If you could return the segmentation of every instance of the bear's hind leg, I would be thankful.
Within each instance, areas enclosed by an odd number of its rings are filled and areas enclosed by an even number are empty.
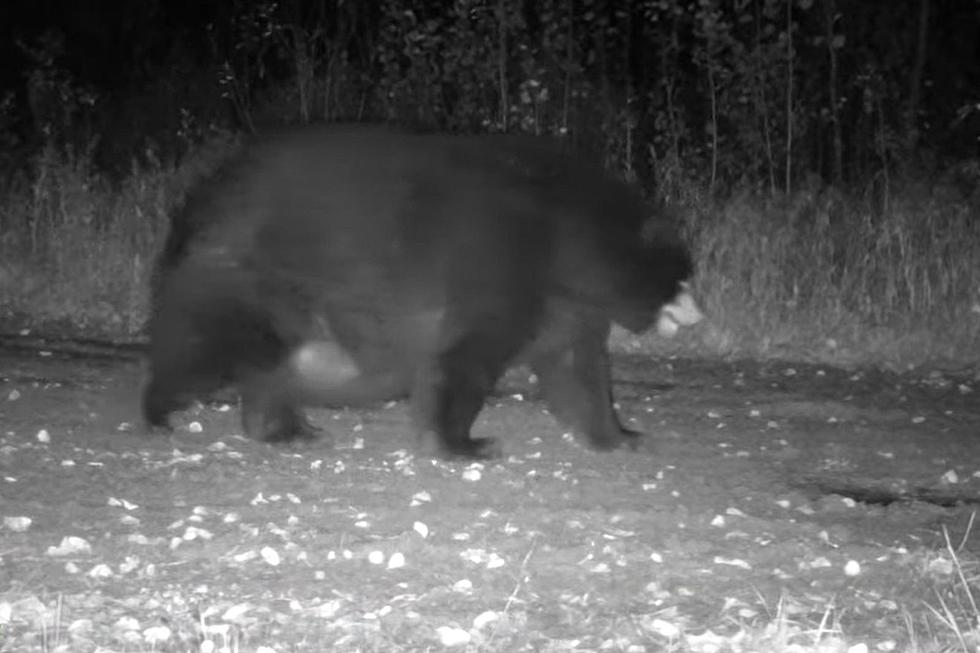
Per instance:
[[[166,349],[154,352],[150,358],[149,375],[142,390],[141,409],[144,422],[150,432],[157,431],[168,432],[172,430],[170,420],[171,414],[185,409],[195,398],[202,398],[217,390],[223,385],[220,372],[206,360],[199,360],[194,350]]]

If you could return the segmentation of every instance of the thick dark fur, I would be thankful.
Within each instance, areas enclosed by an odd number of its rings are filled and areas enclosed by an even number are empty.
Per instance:
[[[693,272],[688,252],[665,223],[644,240],[647,209],[630,188],[546,141],[524,137],[413,135],[373,127],[306,128],[256,142],[243,157],[200,186],[174,220],[154,281],[149,380],[144,392],[144,415],[151,426],[167,426],[170,413],[225,385],[240,388],[246,432],[267,439],[288,439],[310,432],[301,408],[306,405],[343,406],[411,395],[420,432],[434,435],[444,454],[483,455],[489,443],[470,438],[470,429],[485,400],[508,365],[526,361],[539,377],[546,402],[560,421],[587,435],[594,448],[607,449],[619,445],[626,435],[612,406],[607,338],[612,321],[638,332],[648,328]]]

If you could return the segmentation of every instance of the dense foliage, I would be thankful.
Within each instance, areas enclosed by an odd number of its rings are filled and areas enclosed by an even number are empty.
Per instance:
[[[176,153],[211,126],[233,123],[251,129],[271,122],[384,119],[447,130],[518,130],[542,133],[565,133],[645,180],[681,173],[704,180],[714,192],[749,183],[771,191],[792,189],[814,172],[831,183],[880,181],[907,165],[925,166],[976,155],[980,96],[980,10],[975,3],[939,0],[875,3],[856,0],[469,0],[352,2],[341,0],[170,2],[48,2],[4,4],[9,60],[18,63],[6,73],[5,136],[11,138],[10,121],[21,118],[15,131],[24,139],[57,137],[79,148],[99,137],[98,158],[107,166],[123,166],[152,139],[156,146]]]

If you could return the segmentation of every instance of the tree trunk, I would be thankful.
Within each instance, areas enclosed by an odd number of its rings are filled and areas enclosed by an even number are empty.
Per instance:
[[[841,183],[843,175],[843,151],[838,90],[839,84],[839,72],[835,31],[835,25],[837,14],[835,0],[825,0],[824,4],[825,14],[825,37],[829,61],[828,88],[828,94],[830,109],[831,137],[832,141],[831,158],[831,181],[835,186]]]
[[[928,31],[930,0],[920,0],[918,34],[915,58],[909,78],[909,100],[906,117],[906,146],[909,153],[914,152],[918,145],[919,136],[918,125],[918,115],[921,98],[922,80],[926,60],[928,43]]]

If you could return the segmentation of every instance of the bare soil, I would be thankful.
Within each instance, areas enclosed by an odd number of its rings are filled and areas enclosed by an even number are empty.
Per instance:
[[[980,539],[967,536],[980,494],[980,384],[972,373],[895,374],[773,363],[616,358],[614,375],[621,413],[647,435],[635,451],[594,453],[560,429],[534,397],[533,381],[519,370],[509,375],[476,424],[475,435],[500,438],[505,458],[481,464],[418,458],[404,402],[361,411],[310,411],[314,422],[326,430],[320,440],[281,447],[242,438],[236,408],[213,404],[185,412],[172,436],[146,436],[137,425],[140,364],[131,357],[89,357],[7,348],[0,354],[0,651],[145,651],[573,651],[744,650],[768,643],[859,642],[875,650],[901,650],[916,636],[943,639],[939,632],[926,632],[930,606],[968,611],[949,590],[980,548]]]

